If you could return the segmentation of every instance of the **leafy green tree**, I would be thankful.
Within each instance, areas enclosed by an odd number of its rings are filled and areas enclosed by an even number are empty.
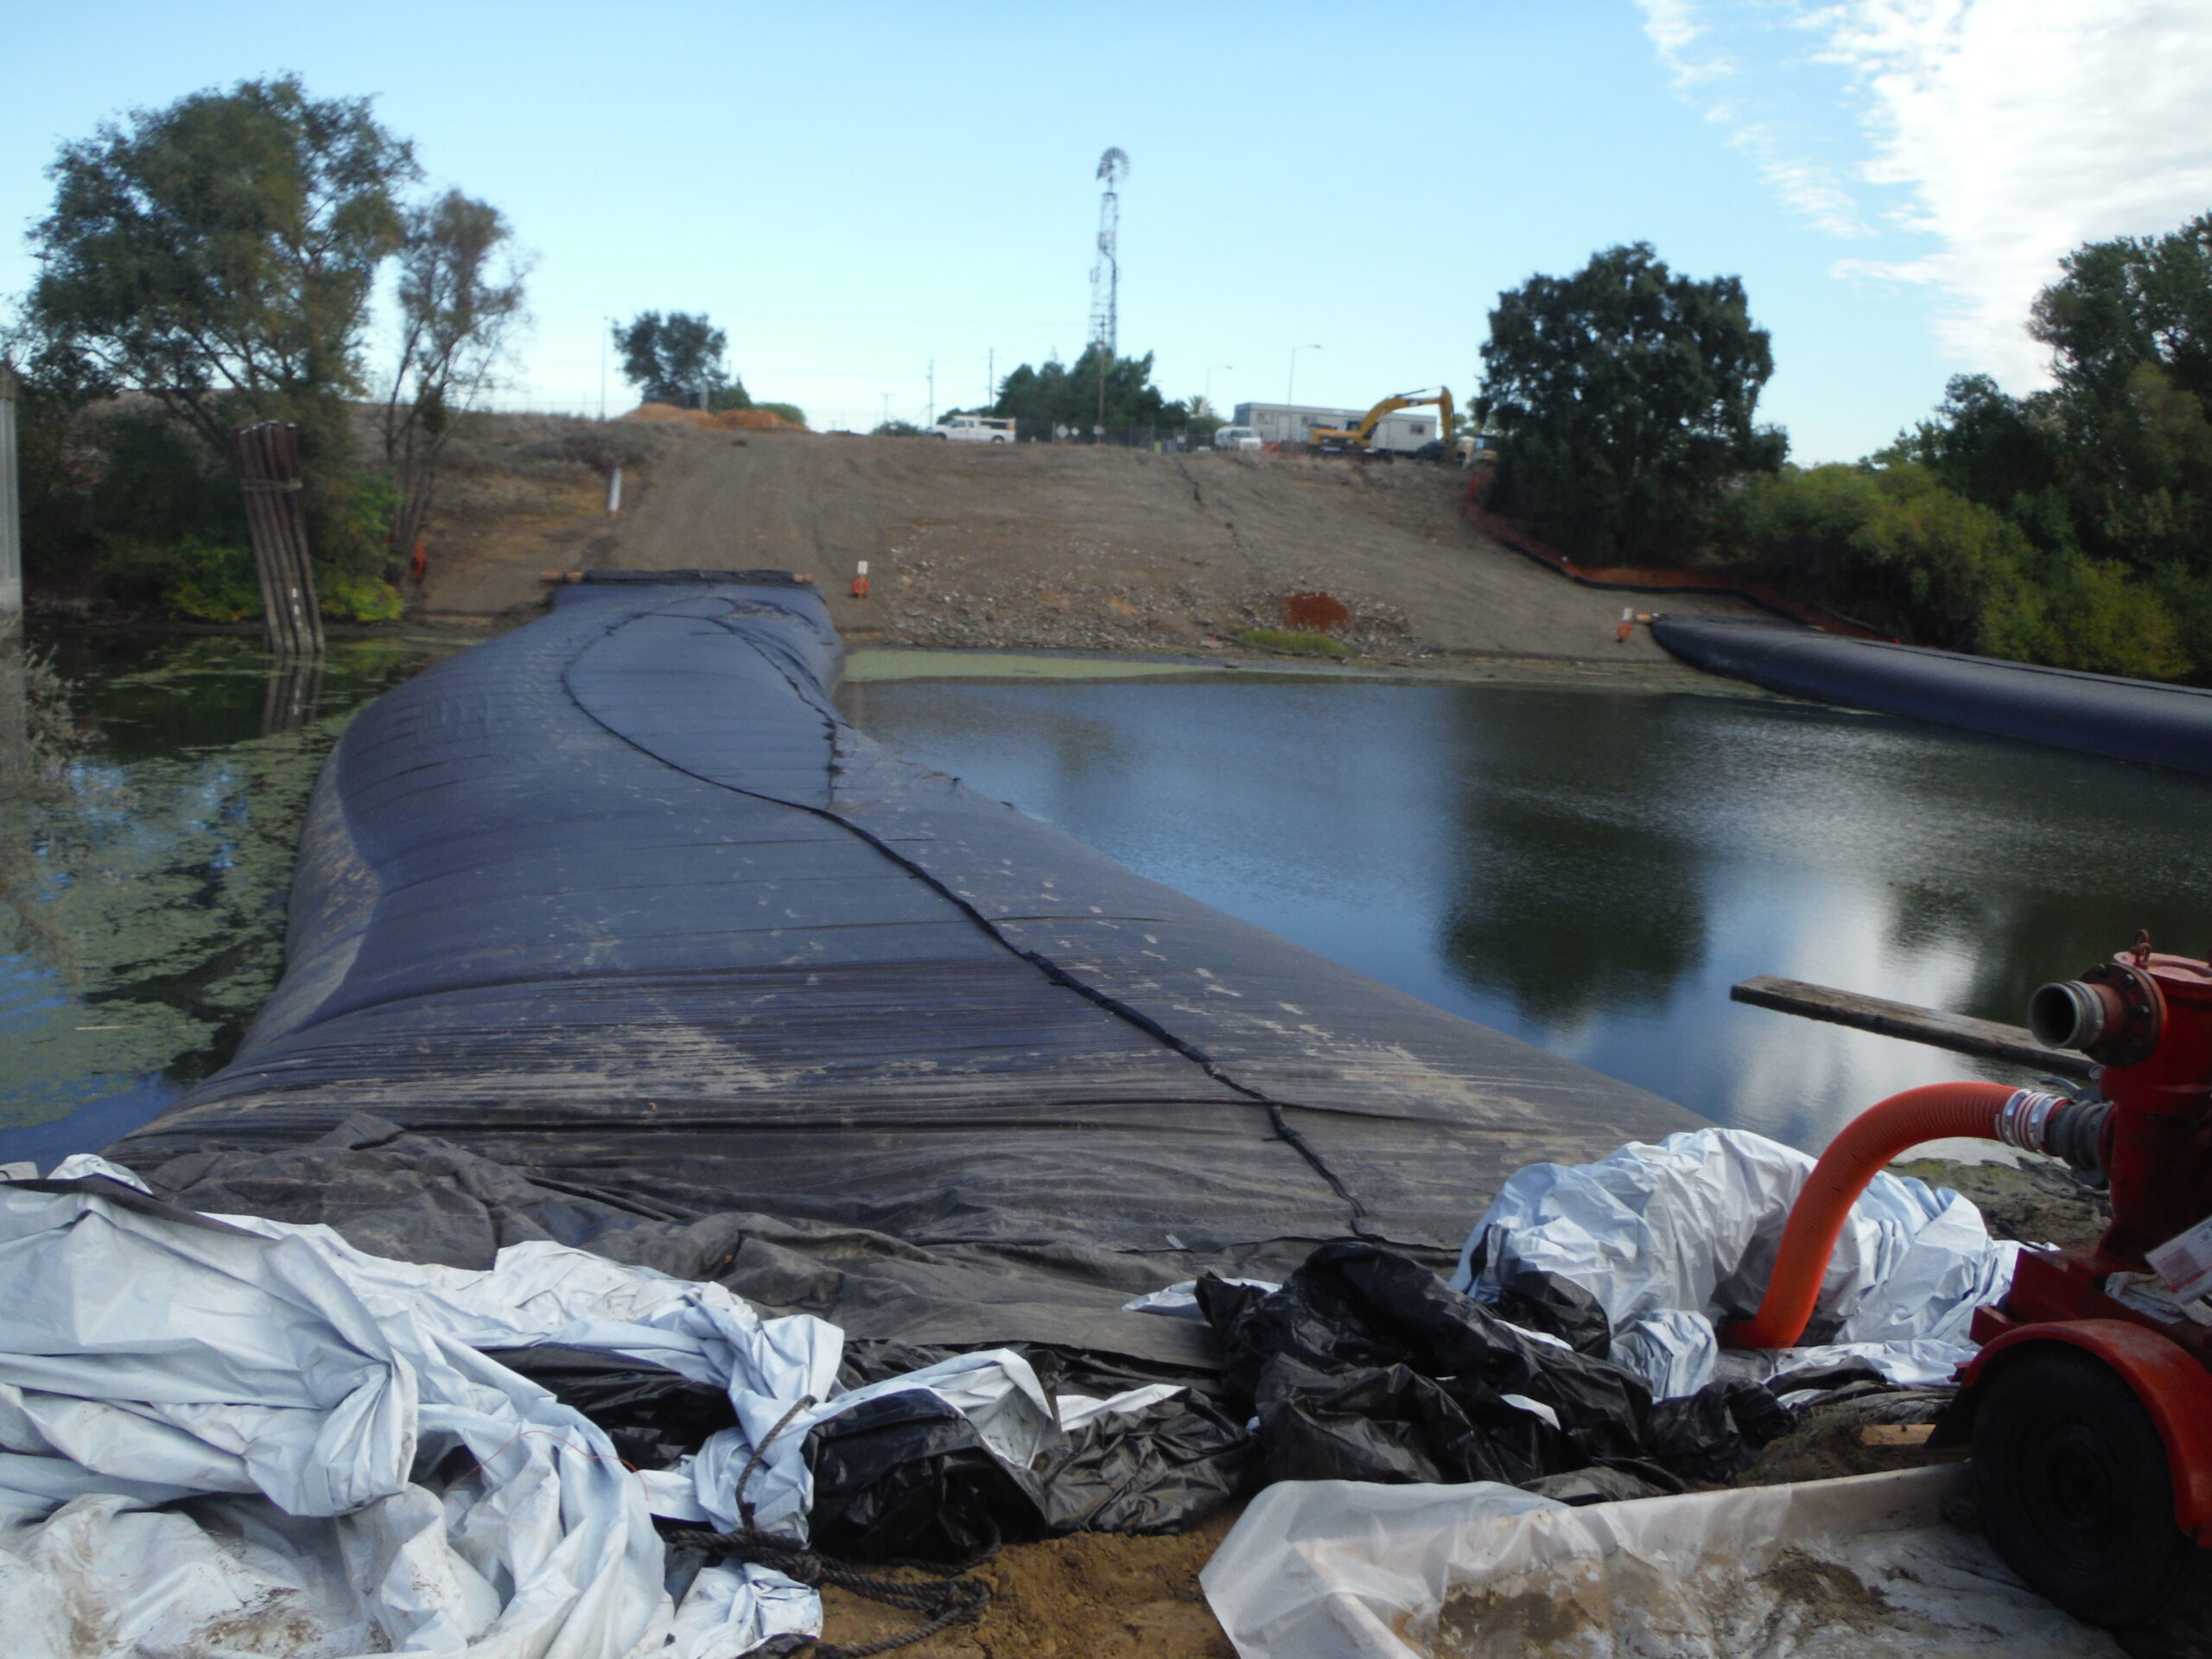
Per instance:
[[[613,343],[621,355],[624,375],[639,388],[642,401],[715,409],[750,407],[742,385],[731,376],[726,365],[727,335],[703,314],[649,311],[613,329]]]
[[[1070,366],[1051,359],[1037,368],[1024,363],[1001,379],[997,400],[986,413],[1017,420],[1017,435],[1025,440],[1051,440],[1064,431],[1071,436],[1089,437],[1101,420],[1101,378],[1104,379],[1103,423],[1110,434],[1150,428],[1181,429],[1189,421],[1185,405],[1167,400],[1151,379],[1154,357],[1116,358],[1109,365],[1103,351],[1091,351]]]
[[[1730,276],[1701,282],[1674,275],[1647,243],[1597,253],[1581,271],[1565,278],[1540,276],[1500,296],[1483,353],[1485,374],[1477,413],[1506,440],[1494,500],[1570,551],[1587,558],[1674,562],[1693,556],[1712,539],[1713,513],[1734,480],[1778,468],[1787,451],[1784,434],[1755,421],[1758,398],[1773,368],[1769,335],[1751,323],[1741,281]]]
[[[301,425],[311,528],[320,554],[359,565],[383,537],[363,493],[345,402],[361,391],[363,334],[375,275],[406,236],[397,191],[418,175],[410,147],[378,124],[365,99],[313,99],[293,76],[194,93],[161,110],[141,110],[62,149],[53,168],[54,205],[32,237],[44,269],[29,297],[30,321],[55,352],[74,356],[104,389],[137,388],[159,401],[223,453],[232,427],[257,419],[289,419]]]
[[[439,199],[409,211],[398,261],[399,353],[380,416],[384,454],[400,500],[391,527],[386,579],[397,583],[403,563],[422,533],[433,505],[441,459],[458,419],[491,387],[512,327],[523,315],[524,282],[507,222],[496,208],[450,189]]]

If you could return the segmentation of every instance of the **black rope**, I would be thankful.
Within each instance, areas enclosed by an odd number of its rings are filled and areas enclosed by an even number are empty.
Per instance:
[[[562,688],[580,712],[611,735],[679,773],[749,798],[805,811],[837,825],[938,893],[999,946],[1039,969],[1051,982],[1070,990],[1169,1048],[1213,1080],[1265,1109],[1274,1137],[1289,1146],[1348,1208],[1350,1231],[1366,1237],[1376,1233],[1363,1205],[1306,1137],[1290,1125],[1283,1114],[1286,1103],[1230,1075],[1205,1051],[1128,1003],[1077,977],[1051,957],[1016,944],[976,905],[915,860],[832,804],[820,806],[703,776],[652,750],[598,715],[577,694],[568,676],[582,657],[581,649],[562,674]],[[754,650],[825,724],[835,770],[841,760],[837,736],[843,724],[834,708],[790,674],[772,653],[743,630],[727,627],[718,618],[698,618],[721,627]],[[641,614],[673,614],[659,612],[632,614],[607,626],[601,638],[604,641]]]

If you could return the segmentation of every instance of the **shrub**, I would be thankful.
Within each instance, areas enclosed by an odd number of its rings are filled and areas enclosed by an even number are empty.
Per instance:
[[[634,425],[619,425],[610,423],[584,424],[528,445],[521,452],[526,459],[583,464],[607,476],[617,467],[637,467],[654,458],[661,449],[658,435]]]
[[[188,535],[169,542],[118,537],[108,538],[104,550],[105,573],[110,590],[124,601],[186,620],[232,624],[260,617],[263,607],[252,553],[246,545],[203,535]]]
[[[1753,570],[1776,586],[1910,641],[2056,666],[2152,678],[2171,678],[2189,672],[2192,661],[2173,596],[2135,581],[2121,564],[2089,559],[2070,543],[2038,546],[2015,519],[2035,517],[2028,500],[2010,518],[1945,489],[1921,464],[1900,462],[1880,467],[1840,465],[1796,469],[1751,482],[1737,502],[1738,527]]]
[[[344,622],[369,623],[398,621],[402,613],[402,595],[391,583],[374,577],[334,575],[322,579],[318,594],[319,607],[325,620]]]

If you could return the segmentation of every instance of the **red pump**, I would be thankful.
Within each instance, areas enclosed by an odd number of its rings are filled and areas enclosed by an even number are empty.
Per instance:
[[[2070,1097],[1980,1083],[1937,1085],[1891,1096],[1853,1122],[1824,1154],[1793,1210],[1761,1309],[1727,1336],[1733,1346],[1788,1346],[1802,1335],[1847,1212],[1877,1172],[1909,1146],[1936,1137],[1981,1136],[2061,1158],[2110,1186],[2113,1222],[2094,1250],[2023,1251],[2005,1300],[1976,1314],[1973,1333],[1983,1350],[1961,1373],[1961,1405],[1941,1433],[1971,1426],[1974,1474],[1983,1528],[2021,1579],[2077,1617],[2113,1627],[2153,1619],[2200,1574],[2212,1575],[2212,1304],[2176,1298],[2151,1268],[2148,1255],[2212,1218],[2212,963],[2152,952],[2146,934],[2133,947],[2073,981],[2044,986],[2031,999],[2030,1026],[2047,1046],[2079,1049],[2101,1064],[2095,1096]]]

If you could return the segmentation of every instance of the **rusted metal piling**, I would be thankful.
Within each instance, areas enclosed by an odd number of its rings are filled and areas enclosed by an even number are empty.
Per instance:
[[[306,528],[297,426],[270,422],[238,429],[233,435],[235,462],[245,494],[251,542],[264,601],[265,626],[270,649],[279,656],[321,655],[325,644],[315,588]]]

